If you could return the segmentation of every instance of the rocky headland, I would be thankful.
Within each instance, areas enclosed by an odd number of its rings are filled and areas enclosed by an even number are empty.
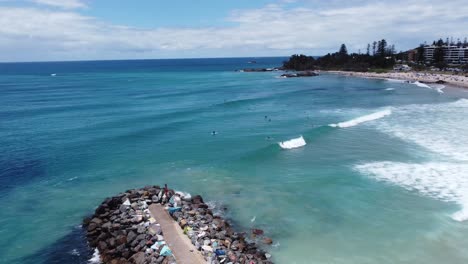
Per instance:
[[[298,71],[300,72],[290,73],[286,73],[281,75],[281,77],[285,78],[289,78],[306,77],[311,77],[318,76],[318,74],[316,72],[312,71]]]
[[[228,221],[219,215],[215,214],[199,195],[192,197],[188,194],[177,192],[166,187],[150,186],[139,189],[129,190],[116,196],[105,199],[90,217],[84,219],[83,224],[90,247],[96,250],[94,258],[106,264],[123,264],[132,263],[136,264],[157,263],[183,263],[177,260],[165,238],[163,228],[157,221],[160,216],[152,214],[151,207],[162,206],[167,210],[162,213],[168,213],[183,232],[203,257],[206,263],[246,263],[250,264],[273,263],[270,259],[271,255],[260,249],[256,242],[261,241],[262,244],[272,244],[272,239],[263,236],[263,229],[253,229],[246,233],[236,232]]]
[[[306,71],[294,71],[290,72],[288,71],[280,75],[280,77],[287,78],[305,77],[309,77],[318,76],[318,73],[314,71],[308,70]],[[280,71],[284,71],[286,70],[282,67],[277,67],[273,68],[248,68],[240,70],[237,71],[241,72],[267,72]]]
[[[275,67],[273,68],[247,68],[239,70],[237,71],[242,72],[269,72],[282,70],[282,68]]]

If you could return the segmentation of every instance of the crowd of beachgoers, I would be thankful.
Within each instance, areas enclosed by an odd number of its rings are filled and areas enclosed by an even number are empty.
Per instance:
[[[468,88],[468,74],[448,74],[429,72],[418,72],[414,71],[404,72],[396,72],[398,71],[381,73],[369,72],[359,72],[337,71],[327,71],[330,73],[341,74],[341,75],[361,77],[367,78],[388,79],[395,79],[404,80],[412,82],[419,82],[428,84],[435,83],[444,83],[448,85],[451,85],[464,88]]]

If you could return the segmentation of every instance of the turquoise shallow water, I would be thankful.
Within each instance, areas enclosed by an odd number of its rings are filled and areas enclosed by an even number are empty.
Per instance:
[[[203,195],[205,199],[228,208],[225,214],[239,229],[262,228],[276,242],[268,249],[278,263],[468,263],[468,225],[465,220],[468,203],[468,103],[466,91],[447,87],[440,93],[435,89],[389,80],[370,80],[325,74],[312,78],[290,79],[278,78],[279,72],[241,73],[233,70],[252,66],[266,67],[279,65],[284,58],[257,58],[257,65],[248,64],[246,59],[217,59],[0,64],[0,189],[0,263],[86,263],[89,258],[79,230],[81,219],[88,214],[106,197],[130,188],[166,183],[173,188]],[[276,143],[301,136],[308,142],[304,147],[284,150]],[[327,125],[351,120],[348,127],[331,127]],[[392,114],[380,116],[383,111]]]

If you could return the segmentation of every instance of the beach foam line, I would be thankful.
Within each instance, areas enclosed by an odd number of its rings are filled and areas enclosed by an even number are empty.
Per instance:
[[[336,124],[331,124],[328,126],[332,127],[336,127],[343,128],[352,127],[362,123],[379,119],[392,114],[392,111],[389,109],[385,109],[387,110],[384,110],[367,115],[356,118],[345,122],[341,122]]]
[[[418,86],[419,87],[427,88],[430,89],[435,90],[439,93],[442,94],[445,93],[441,90],[445,88],[446,87],[442,85],[440,86],[432,86],[422,83],[418,81],[417,81],[412,84],[414,84]]]
[[[466,177],[468,170],[468,164],[446,162],[410,163],[384,161],[382,162],[374,162],[356,165],[354,169],[379,181],[385,182],[397,185],[411,191],[415,191],[422,195],[443,201],[458,203],[463,209],[451,215],[452,219],[459,221],[464,221],[468,220],[468,177]]]
[[[418,86],[419,87],[427,88],[432,89],[429,85],[422,83],[418,81],[417,81],[412,84],[414,84]]]
[[[434,85],[433,87],[435,88],[438,93],[442,94],[445,92],[441,91],[446,87],[443,85]]]
[[[285,141],[281,142],[278,143],[281,148],[285,149],[289,149],[298,148],[306,145],[306,143],[303,137],[301,135],[300,137]]]
[[[407,82],[406,80],[396,79],[386,78],[388,79],[384,79],[389,82],[401,83],[405,83]]]

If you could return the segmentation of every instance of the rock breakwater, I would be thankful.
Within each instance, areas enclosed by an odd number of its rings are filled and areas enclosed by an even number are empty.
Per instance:
[[[193,197],[188,194],[177,192],[166,187],[150,186],[139,189],[129,190],[116,196],[104,200],[91,217],[84,219],[83,223],[90,247],[95,248],[96,254],[102,263],[121,264],[133,263],[137,264],[152,263],[178,263],[170,247],[166,242],[164,236],[164,231],[156,220],[157,216],[152,215],[148,208],[153,204],[164,205],[168,212],[177,223],[195,247],[203,256],[207,263],[246,263],[250,264],[271,263],[269,254],[260,249],[257,244],[244,233],[236,232],[227,221],[220,216],[213,213],[212,208],[205,204],[202,197],[198,195]],[[272,239],[263,236],[263,229],[252,229],[251,235],[266,244],[272,244]]]
[[[281,75],[281,77],[285,78],[289,78],[306,77],[311,77],[318,76],[318,74],[316,72],[312,71],[299,71],[301,72],[291,73],[286,73]]]

